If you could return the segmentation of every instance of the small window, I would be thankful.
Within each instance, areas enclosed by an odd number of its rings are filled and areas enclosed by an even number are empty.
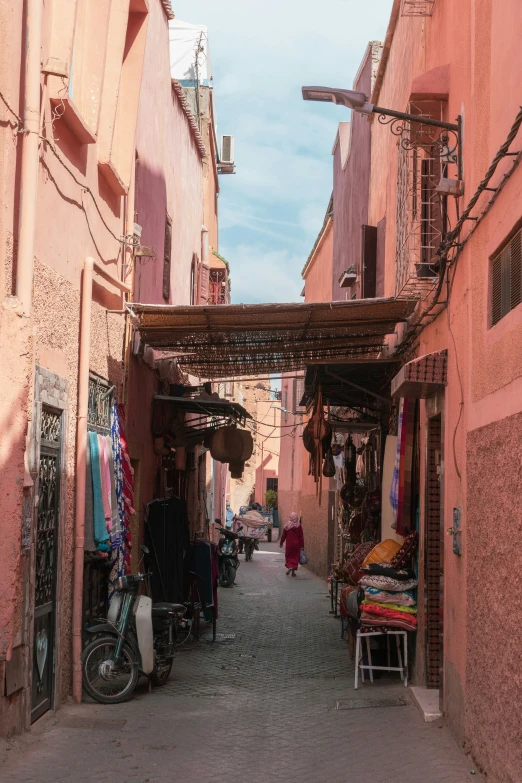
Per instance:
[[[522,230],[519,230],[492,261],[491,278],[491,325],[493,326],[522,302]]]
[[[286,421],[288,417],[288,391],[283,389],[282,394],[282,421]]]
[[[172,238],[172,221],[167,213],[165,223],[164,255],[163,278],[163,296],[166,301],[170,301],[170,290],[171,268]]]
[[[278,478],[267,478],[266,481],[266,487],[267,491],[271,490],[277,492],[278,490]]]
[[[302,407],[300,404],[303,397],[305,391],[304,382],[304,377],[294,379],[293,388],[293,399],[292,414],[299,414],[306,413],[306,407]]]

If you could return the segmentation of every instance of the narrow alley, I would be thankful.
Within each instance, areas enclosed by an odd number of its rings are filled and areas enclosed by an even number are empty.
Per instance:
[[[389,674],[384,682],[353,689],[353,667],[348,654],[348,642],[340,640],[340,622],[330,617],[326,582],[300,568],[297,580],[285,577],[284,560],[277,544],[264,544],[251,563],[241,562],[235,589],[219,591],[220,612],[217,643],[205,640],[181,650],[167,686],[149,692],[143,679],[132,701],[112,707],[87,703],[63,708],[57,716],[50,715],[13,746],[1,775],[2,783],[15,783],[73,781],[77,783],[138,781],[142,783],[211,783],[230,781],[305,783],[356,783],[366,779],[376,783],[459,783],[482,778],[469,774],[473,768],[440,723],[424,723],[405,688]],[[377,708],[366,705],[368,700],[385,699],[390,706]],[[406,700],[407,706],[391,706],[394,700]]]
[[[157,783],[364,783],[522,783],[519,575],[522,571],[522,208],[522,0],[329,0],[264,0],[0,0],[0,783]]]

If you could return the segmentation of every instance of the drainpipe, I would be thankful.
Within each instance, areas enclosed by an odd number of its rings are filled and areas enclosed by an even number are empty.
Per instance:
[[[92,297],[92,287],[94,264],[93,258],[88,257],[85,261],[83,274],[81,297],[79,361],[76,460],[76,493],[73,604],[72,654],[73,660],[73,698],[75,703],[80,703],[82,696],[82,667],[81,663],[82,647],[82,613],[83,591],[84,549],[86,475],[86,453],[88,434],[88,398]]]
[[[24,121],[21,166],[21,178],[19,208],[18,250],[17,263],[16,294],[20,302],[23,315],[30,317],[32,302],[33,273],[36,215],[36,203],[39,165],[40,88],[42,15],[42,0],[26,0],[26,34],[25,87],[23,121]]]
[[[204,226],[202,226],[201,231],[201,259],[202,263],[208,266],[209,260],[209,248],[208,229]]]

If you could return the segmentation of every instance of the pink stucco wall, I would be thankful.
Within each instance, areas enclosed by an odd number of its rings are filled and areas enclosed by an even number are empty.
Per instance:
[[[163,294],[163,279],[166,214],[172,219],[172,235],[170,281],[170,304],[189,304],[191,293],[191,269],[193,253],[201,259],[201,231],[204,215],[204,163],[194,141],[188,119],[171,84],[168,24],[161,2],[154,0],[150,5],[148,32],[145,50],[136,135],[135,213],[137,223],[142,226],[141,244],[153,248],[156,257],[137,260],[135,278],[135,301],[166,304]],[[129,435],[132,453],[138,461],[136,467],[140,472],[141,504],[139,511],[143,523],[143,506],[155,496],[160,458],[154,453],[150,428],[150,414],[144,415],[144,403],[148,412],[153,397],[160,387],[155,374],[139,357],[131,359],[128,404]]]
[[[282,436],[280,446],[279,469],[279,514],[283,524],[287,521],[291,511],[295,511],[301,515],[306,549],[309,560],[309,568],[325,578],[328,572],[331,534],[328,529],[328,495],[329,481],[324,478],[320,505],[316,490],[317,485],[308,474],[309,466],[309,455],[304,449],[302,438],[303,423],[307,422],[307,416],[288,414],[282,417]],[[306,302],[332,301],[332,282],[335,222],[329,220],[323,230],[319,241],[303,272]],[[294,377],[282,378],[282,405],[292,410]]]
[[[330,219],[327,223],[318,245],[313,256],[308,263],[303,274],[305,285],[305,302],[318,302],[331,301],[332,297],[332,272],[335,230],[333,221]]]
[[[521,717],[519,700],[500,696],[505,685],[513,681],[511,635],[520,633],[510,626],[511,608],[508,602],[490,600],[490,592],[505,581],[498,576],[502,558],[495,555],[499,540],[514,543],[512,523],[519,524],[517,438],[520,434],[522,355],[522,309],[520,305],[491,329],[489,325],[490,259],[521,220],[522,173],[517,169],[490,212],[475,231],[458,259],[449,308],[422,332],[418,355],[446,348],[450,351],[444,413],[444,530],[450,526],[454,506],[462,509],[462,557],[453,555],[451,537],[445,536],[444,569],[444,705],[446,717],[457,739],[464,740],[494,783],[514,783],[522,774],[517,735]],[[477,0],[456,4],[438,0],[431,19],[399,18],[377,104],[404,111],[407,106],[414,79],[439,66],[449,66],[449,95],[445,117],[451,122],[460,112],[464,123],[464,194],[460,210],[466,205],[508,132],[519,108],[517,75],[522,64],[518,40],[520,9],[516,0]],[[374,226],[386,216],[385,293],[392,296],[395,288],[395,228],[397,153],[396,138],[374,120],[372,124],[372,156],[369,221]],[[511,551],[510,568],[518,572],[522,565],[516,549]],[[494,185],[509,166],[510,160],[502,161]],[[496,731],[484,732],[484,726],[502,726],[502,740]],[[450,221],[456,220],[454,206],[450,203]],[[511,149],[520,150],[520,137]],[[424,439],[424,412],[420,432]]]
[[[362,225],[368,223],[368,193],[370,173],[370,151],[371,129],[366,117],[353,112],[351,122],[340,129],[340,136],[345,129],[347,138],[343,139],[338,136],[334,149],[333,173],[334,189],[333,266],[332,291],[328,299],[343,300],[350,296],[352,289],[340,288],[338,282],[341,275],[350,265],[355,265],[359,275],[358,288],[360,297],[362,230]],[[369,46],[353,88],[369,95],[371,89],[372,58]]]
[[[268,400],[258,400],[256,404],[256,420],[262,423],[257,441],[255,457],[256,468],[255,479],[255,501],[264,506],[266,501],[266,487],[268,478],[278,478],[280,442],[281,406],[280,401]]]
[[[155,259],[144,259],[136,266],[135,301],[165,303],[162,292],[165,225],[165,216],[167,212],[172,220],[171,304],[190,304],[190,277],[193,252],[201,259],[201,229],[204,221],[203,164],[191,133],[188,121],[171,84],[168,31],[168,25],[161,3],[157,1],[150,3],[149,25],[145,54],[136,137],[136,188],[135,205],[138,223],[143,227],[141,244],[154,248]]]
[[[110,187],[100,170],[100,151],[96,142],[82,143],[65,119],[52,114],[50,101],[53,91],[52,83],[43,95],[43,134],[55,145],[56,155],[42,142],[38,175],[34,259],[33,310],[30,319],[16,315],[15,283],[17,271],[18,213],[22,135],[16,135],[9,124],[0,125],[0,295],[2,300],[0,338],[0,358],[4,369],[0,410],[0,422],[4,435],[0,449],[2,512],[0,523],[0,695],[0,734],[10,734],[27,726],[30,706],[30,675],[32,664],[32,616],[34,600],[34,487],[23,488],[27,421],[33,449],[33,395],[36,365],[55,373],[63,382],[65,401],[63,468],[60,485],[61,504],[58,528],[58,563],[55,708],[69,695],[71,682],[71,609],[74,527],[76,421],[81,272],[87,255],[103,266],[114,276],[122,277],[120,237],[125,233],[123,198]],[[123,381],[122,351],[124,327],[123,317],[106,309],[122,309],[122,294],[96,272],[94,276],[89,369],[112,382],[121,400]],[[16,115],[23,113],[24,3],[8,2],[0,6],[0,89]],[[62,52],[66,23],[59,32],[60,23],[71,16],[70,34],[74,32],[74,3],[43,6],[41,62]],[[2,659],[10,656],[11,647],[24,647],[26,687],[5,698]],[[22,514],[32,519],[33,543],[29,555],[21,555]],[[124,42],[127,19],[121,14],[117,34]],[[135,62],[134,89],[139,92],[141,66]],[[133,124],[128,117],[126,142],[133,146]],[[99,94],[91,107],[99,109]]]

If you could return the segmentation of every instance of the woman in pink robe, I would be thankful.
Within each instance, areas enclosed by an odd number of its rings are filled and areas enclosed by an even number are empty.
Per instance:
[[[297,514],[292,511],[289,522],[285,525],[280,542],[280,548],[286,541],[285,554],[285,565],[287,569],[287,576],[291,574],[294,578],[296,575],[296,571],[299,565],[299,559],[300,553],[304,548],[304,537],[301,524]]]

